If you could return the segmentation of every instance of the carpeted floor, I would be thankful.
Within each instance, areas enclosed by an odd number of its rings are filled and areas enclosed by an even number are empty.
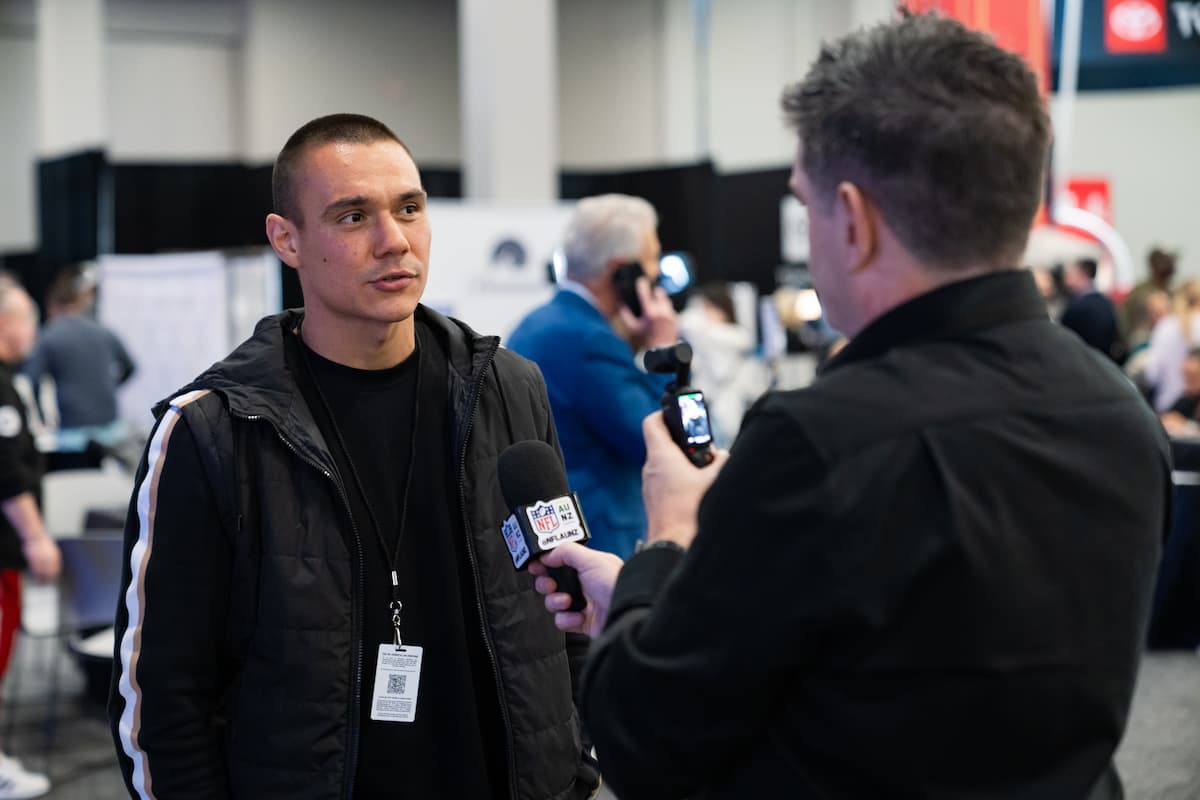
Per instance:
[[[1190,652],[1156,652],[1144,657],[1127,733],[1117,754],[1117,763],[1130,800],[1200,800],[1200,657]]]
[[[1144,657],[1127,733],[1117,754],[1118,768],[1124,782],[1127,800],[1200,800],[1200,657],[1190,652],[1155,652]],[[605,791],[599,796],[604,800],[617,800],[612,793]]]
[[[107,724],[102,709],[86,698],[84,675],[70,659],[62,659],[57,721],[49,750],[45,750],[48,679],[53,641],[19,642],[16,694],[13,698],[12,669],[5,687],[6,713],[1,727],[10,751],[22,758],[30,768],[48,769],[55,787],[47,797],[62,800],[113,800],[127,796],[117,770]],[[1144,660],[1128,732],[1117,757],[1129,800],[1200,800],[1200,658],[1189,652],[1149,654]],[[607,791],[600,796],[606,800],[615,800]]]

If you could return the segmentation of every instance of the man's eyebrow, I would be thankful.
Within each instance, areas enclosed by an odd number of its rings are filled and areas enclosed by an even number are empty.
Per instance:
[[[405,202],[416,199],[425,199],[427,195],[426,191],[422,189],[415,189],[404,193],[397,198],[398,202]]]
[[[327,205],[323,212],[323,216],[327,217],[340,211],[348,208],[366,205],[368,202],[368,198],[362,195],[358,195],[341,198]]]
[[[350,208],[366,206],[371,202],[369,198],[363,195],[356,195],[338,199],[327,205],[323,212],[323,217],[330,217]],[[427,192],[422,189],[412,189],[395,198],[397,203],[405,203],[417,199],[426,200]]]

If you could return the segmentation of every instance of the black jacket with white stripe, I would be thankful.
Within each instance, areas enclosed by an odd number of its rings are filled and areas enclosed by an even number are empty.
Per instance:
[[[250,339],[155,411],[158,421],[141,465],[127,518],[124,588],[117,612],[115,665],[109,711],[122,770],[132,796],[160,798],[349,798],[353,789],[362,674],[360,565],[340,502],[334,461],[285,363],[284,338],[301,317],[291,311],[262,320]],[[599,779],[584,742],[572,697],[587,643],[558,633],[527,573],[515,571],[497,526],[507,514],[495,475],[498,454],[515,441],[538,438],[558,447],[544,386],[536,366],[464,326],[422,307],[418,312],[441,339],[450,358],[448,390],[453,457],[482,630],[491,659],[506,737],[509,797],[575,799],[590,794]],[[173,496],[159,496],[160,477],[166,469],[194,473],[194,481],[172,481]]]

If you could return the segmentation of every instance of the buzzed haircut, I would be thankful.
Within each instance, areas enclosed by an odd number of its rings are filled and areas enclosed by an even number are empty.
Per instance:
[[[829,209],[843,181],[856,185],[877,207],[906,248],[930,266],[945,269],[983,264],[998,268],[1018,265],[1041,197],[1051,128],[1035,76],[1020,57],[999,47],[988,37],[935,14],[903,14],[899,20],[864,29],[825,45],[803,81],[785,90],[781,105],[802,142],[802,165],[821,209]]]
[[[304,224],[297,199],[295,183],[298,169],[306,153],[311,149],[333,143],[368,144],[380,141],[393,141],[400,145],[411,158],[412,153],[404,142],[387,126],[378,120],[364,115],[342,113],[320,117],[305,124],[289,138],[275,160],[272,176],[272,202],[274,212],[298,225]]]

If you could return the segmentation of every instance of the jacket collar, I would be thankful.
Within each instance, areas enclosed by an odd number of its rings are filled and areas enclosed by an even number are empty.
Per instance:
[[[608,325],[608,321],[593,301],[571,288],[559,288],[552,300],[555,304],[561,304],[576,313],[585,314]]]
[[[1008,323],[1035,319],[1048,320],[1048,313],[1031,274],[1027,270],[1011,269],[954,282],[921,295],[887,312],[872,322],[827,364],[826,372],[854,362],[881,356],[893,348],[917,341],[951,337],[973,333]]]
[[[177,391],[172,397],[196,389],[209,389],[223,396],[231,414],[243,418],[261,418],[268,421],[293,444],[304,449],[315,448],[309,455],[325,459],[328,449],[319,434],[313,415],[304,400],[294,376],[294,366],[288,363],[285,337],[292,335],[304,316],[303,309],[291,309],[264,318],[257,324],[254,333],[223,360],[213,365],[190,384]],[[420,304],[415,313],[437,336],[449,358],[451,409],[455,411],[457,424],[464,424],[457,417],[472,406],[481,376],[499,344],[497,336],[481,336],[464,323],[444,316]],[[155,416],[161,415],[169,401],[165,400],[155,406]]]

